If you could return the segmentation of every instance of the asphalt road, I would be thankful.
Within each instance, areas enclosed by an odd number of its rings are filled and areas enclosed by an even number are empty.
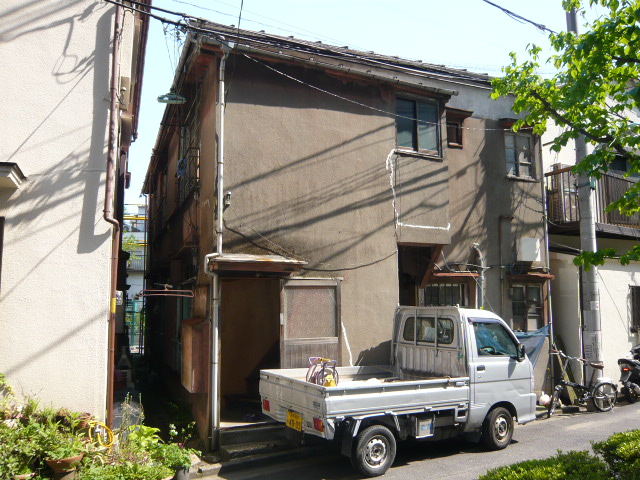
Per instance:
[[[640,403],[632,405],[624,403],[616,406],[612,412],[601,413],[581,411],[577,413],[556,415],[550,419],[543,418],[525,425],[516,426],[512,444],[506,449],[495,452],[486,452],[481,446],[461,441],[451,441],[436,443],[400,443],[394,465],[382,478],[386,480],[435,478],[450,480],[474,480],[489,469],[529,459],[553,456],[559,450],[590,450],[591,442],[604,439],[613,433],[640,427]],[[294,454],[272,461],[227,471],[223,468],[218,474],[218,478],[230,480],[258,479],[273,480],[293,479],[302,480],[349,480],[361,478],[351,467],[349,459],[339,454],[330,443],[326,448],[314,449],[314,455],[308,458],[301,458]]]

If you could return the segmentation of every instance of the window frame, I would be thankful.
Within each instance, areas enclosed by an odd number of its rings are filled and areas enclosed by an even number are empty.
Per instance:
[[[447,107],[445,109],[447,141],[447,148],[462,149],[464,145],[464,124],[465,120],[473,115],[473,111]]]
[[[476,354],[478,358],[487,356],[504,358],[508,356],[510,358],[517,358],[518,354],[518,347],[519,343],[517,339],[506,329],[502,323],[483,318],[472,318],[468,318],[472,325],[474,334],[474,339],[476,347]],[[482,330],[486,330],[490,335],[491,333],[496,344],[501,343],[500,347],[504,347],[508,346],[501,341],[509,339],[509,347],[513,346],[514,352],[502,351],[502,353],[493,345],[486,345],[495,347],[496,353],[494,354],[481,351],[480,346],[480,337],[478,333]],[[501,334],[501,338],[497,338],[493,333],[500,332]]]
[[[423,304],[426,306],[453,306],[457,305],[468,308],[471,307],[470,302],[470,282],[466,279],[463,281],[458,280],[454,281],[443,281],[443,279],[436,279],[439,281],[430,281],[423,289]],[[460,303],[447,303],[446,301],[443,303],[428,303],[428,298],[427,289],[438,289],[438,300],[440,300],[440,294],[442,289],[445,289],[445,299],[446,300],[448,294],[446,289],[456,287],[459,289],[459,297]]]
[[[528,289],[533,288],[538,288],[538,305],[534,305],[538,312],[537,315],[537,320],[538,318],[536,329],[543,328],[545,321],[545,309],[543,284],[535,282],[514,282],[510,284],[512,319],[512,324],[513,330],[525,331],[531,331],[528,326],[529,320],[529,298],[527,294]],[[523,318],[518,320],[518,324],[523,324],[524,329],[519,328],[516,324],[515,304],[517,301],[523,304],[524,309]],[[516,288],[522,288],[524,295],[523,300],[516,301],[514,293]]]
[[[446,125],[447,131],[447,143],[448,147],[458,148],[462,148],[464,139],[463,134],[463,119],[447,119]]]
[[[396,148],[403,152],[415,153],[427,156],[441,158],[443,149],[442,140],[443,140],[442,115],[443,109],[440,101],[434,99],[422,97],[418,97],[407,94],[400,94],[395,97],[396,106],[395,110],[396,118]],[[420,133],[418,128],[420,120],[418,111],[419,105],[426,105],[435,107],[435,136],[436,150],[425,148],[421,148],[420,141]],[[412,146],[400,145],[399,140],[399,121],[410,120],[412,123]],[[413,102],[413,118],[409,118],[403,115],[398,112],[398,101]],[[430,123],[430,120],[423,121]]]
[[[636,285],[629,285],[629,295],[630,307],[629,311],[630,315],[630,331],[636,333],[640,331],[640,286]]]
[[[519,130],[518,132],[508,131],[504,131],[504,147],[506,174],[509,178],[529,180],[537,180],[537,174],[535,148],[535,138],[532,132]],[[528,141],[528,149],[521,149],[528,152],[529,162],[519,161],[519,155],[518,138],[526,138]],[[522,165],[529,165],[529,174],[527,175],[521,173]],[[507,146],[507,138],[513,138],[513,147]],[[514,164],[514,172],[508,167]],[[509,152],[513,153],[510,158]]]
[[[424,344],[441,347],[448,347],[452,346],[456,340],[456,324],[453,319],[447,316],[440,316],[426,315],[418,313],[418,315],[409,315],[404,321],[402,335],[402,341],[415,345]],[[449,332],[451,337],[445,337],[445,332]]]

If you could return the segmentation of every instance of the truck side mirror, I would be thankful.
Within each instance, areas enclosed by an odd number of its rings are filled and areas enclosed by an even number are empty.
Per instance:
[[[524,360],[525,358],[525,346],[522,344],[518,344],[517,349],[517,361],[520,362]]]

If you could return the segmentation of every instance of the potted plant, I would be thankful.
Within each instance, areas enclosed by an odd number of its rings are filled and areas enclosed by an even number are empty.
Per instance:
[[[195,450],[183,446],[177,443],[165,443],[163,444],[158,444],[154,455],[165,465],[171,468],[175,473],[174,480],[187,480],[189,469],[192,464],[192,454],[195,454]]]
[[[38,425],[30,423],[24,425],[20,422],[16,422],[11,424],[5,423],[0,423],[0,443],[3,447],[0,450],[0,478],[15,479],[29,478],[34,469],[34,464],[38,454],[37,446],[32,440],[33,435],[37,431]]]
[[[60,473],[69,472],[75,469],[81,462],[86,450],[85,443],[80,436],[75,434],[61,431],[57,428],[57,423],[50,426],[47,432],[43,432],[41,439],[43,442],[43,451],[42,456],[49,467],[56,473]]]

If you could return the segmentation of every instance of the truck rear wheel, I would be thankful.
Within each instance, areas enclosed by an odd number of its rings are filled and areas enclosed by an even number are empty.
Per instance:
[[[482,441],[486,448],[490,450],[499,450],[507,447],[512,439],[514,423],[512,414],[505,408],[498,407],[489,412],[483,423],[482,432]]]
[[[396,451],[396,442],[393,433],[386,427],[382,425],[373,425],[363,430],[357,435],[351,456],[351,462],[354,468],[367,477],[371,477],[383,475],[390,467],[395,459]]]

